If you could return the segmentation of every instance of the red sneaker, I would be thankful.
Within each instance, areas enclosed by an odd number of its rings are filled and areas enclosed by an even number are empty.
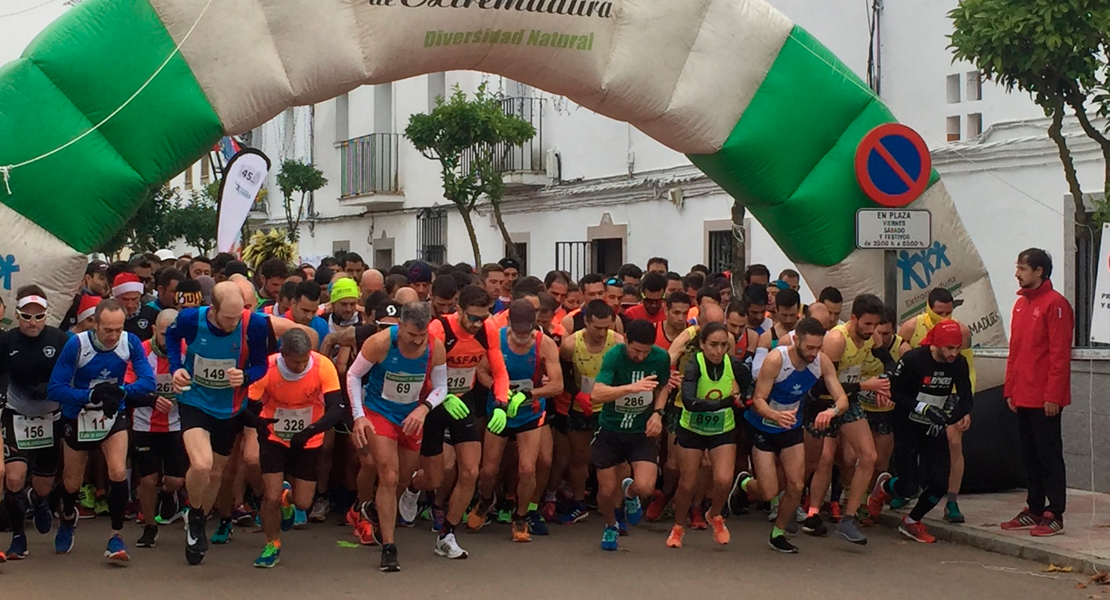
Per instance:
[[[556,521],[556,503],[554,499],[549,501],[545,501],[541,509],[541,515],[545,521],[552,522]]]
[[[922,522],[910,523],[907,521],[908,517],[904,517],[898,530],[909,538],[922,543],[935,543],[936,538],[928,533],[927,529]]]
[[[704,511],[700,506],[690,508],[690,528],[694,530],[705,530],[709,528],[708,522],[705,520]]]
[[[1041,521],[1030,530],[1030,535],[1036,537],[1049,537],[1064,533],[1063,522],[1061,518],[1055,516],[1049,512],[1045,512]]]
[[[370,522],[365,520],[360,519],[354,528],[355,533],[361,545],[370,546],[375,546],[380,544],[378,533]]]
[[[883,473],[878,476],[874,487],[868,497],[867,502],[867,508],[871,518],[876,520],[880,514],[885,504],[890,501],[891,497],[883,488],[886,482],[893,477],[888,473]]]
[[[829,512],[830,516],[830,520],[834,522],[839,522],[843,516],[841,507],[839,501],[834,501],[830,503],[830,508]]]
[[[1013,530],[1032,529],[1040,523],[1041,519],[1032,513],[1026,508],[1021,511],[1014,519],[1000,524],[1001,529],[1006,530]]]
[[[645,516],[649,522],[655,522],[662,518],[662,515],[666,507],[669,502],[669,498],[661,491],[655,490],[651,501],[646,509]]]

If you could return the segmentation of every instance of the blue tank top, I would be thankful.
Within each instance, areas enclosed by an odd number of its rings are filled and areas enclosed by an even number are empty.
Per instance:
[[[425,387],[430,359],[431,345],[428,346],[420,357],[412,359],[403,356],[397,344],[398,327],[390,327],[391,343],[384,361],[373,365],[369,374],[369,379],[365,387],[364,400],[365,408],[381,415],[396,425],[402,425],[405,418],[418,406],[420,401],[426,394]]]
[[[509,378],[510,398],[515,391],[535,389],[541,385],[542,374],[539,367],[538,354],[539,345],[542,341],[543,332],[537,332],[534,343],[526,354],[517,354],[511,350],[508,338],[509,332],[507,327],[500,329],[500,338],[501,348]],[[515,418],[508,419],[507,424],[508,428],[520,427],[543,417],[544,413],[544,404],[540,398],[533,398],[532,403],[526,403],[520,407]],[[487,400],[487,414],[493,410],[495,403],[495,399],[491,392]]]
[[[796,370],[789,356],[791,346],[780,346],[770,351],[782,354],[782,366],[767,400],[773,411],[784,411],[798,409],[796,423],[789,429],[784,429],[772,420],[763,418],[754,410],[746,410],[743,417],[758,430],[768,433],[780,433],[798,428],[802,423],[802,403],[807,394],[821,376],[820,355],[803,369]]]
[[[239,413],[245,405],[247,386],[232,389],[227,371],[233,368],[244,369],[248,351],[245,332],[247,324],[245,316],[233,332],[223,335],[213,334],[207,315],[210,307],[201,307],[198,312],[198,321],[196,337],[186,349],[184,366],[192,378],[191,388],[177,395],[177,402],[197,408],[218,419],[228,419]]]

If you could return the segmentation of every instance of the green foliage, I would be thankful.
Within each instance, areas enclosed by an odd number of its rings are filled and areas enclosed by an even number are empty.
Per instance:
[[[304,214],[304,206],[308,195],[324,187],[328,181],[320,170],[313,165],[290,159],[283,162],[277,180],[278,185],[283,195],[283,204],[287,225],[287,233],[290,243],[295,244],[299,238],[299,225]],[[300,193],[295,207],[295,200],[294,195]]]
[[[182,200],[178,189],[167,186],[154,186],[149,189],[146,198],[129,221],[122,226],[119,231],[96,250],[108,256],[117,256],[125,247],[135,252],[153,252],[170,245],[178,236],[170,222],[172,213],[180,207]]]
[[[457,206],[467,226],[477,264],[481,264],[480,253],[470,214],[479,198],[484,196],[497,206],[504,194],[504,185],[501,174],[495,166],[498,152],[526,142],[537,134],[532,124],[512,114],[506,114],[500,98],[488,92],[487,87],[483,82],[472,100],[456,85],[450,98],[436,98],[436,107],[428,114],[421,113],[412,115],[403,135],[427,158],[439,162],[445,197]]]
[[[177,238],[183,239],[189,246],[195,248],[203,255],[209,255],[215,246],[218,226],[217,211],[219,188],[219,181],[210,184],[198,191],[192,193],[189,201],[181,203],[167,215],[167,225]]]

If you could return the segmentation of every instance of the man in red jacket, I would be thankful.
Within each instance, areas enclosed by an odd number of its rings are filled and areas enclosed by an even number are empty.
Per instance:
[[[1003,530],[1030,529],[1033,536],[1044,537],[1063,533],[1063,517],[1066,501],[1066,475],[1061,436],[1061,410],[1070,403],[1071,353],[1074,324],[1073,308],[1051,285],[1052,260],[1044,250],[1032,248],[1020,253],[1017,260],[1016,277],[1021,288],[1012,315],[1009,353],[1003,394],[1009,406],[1018,416],[1023,460],[1027,478],[1027,507],[1012,520],[1001,524]]]

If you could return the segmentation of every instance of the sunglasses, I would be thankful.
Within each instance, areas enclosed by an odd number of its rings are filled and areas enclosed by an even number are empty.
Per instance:
[[[17,313],[20,319],[30,322],[40,322],[46,320],[46,313],[31,314],[19,311]]]
[[[615,278],[610,278],[604,283],[608,286],[618,286],[623,287],[624,284],[622,280]]]
[[[660,305],[665,301],[661,298],[657,299],[645,298],[641,301],[646,305]]]
[[[489,318],[489,315],[481,316],[477,316],[467,313],[466,312],[466,316],[469,322],[477,324],[477,323],[481,323],[485,321]]]
[[[630,302],[622,302],[621,304],[622,308],[630,308],[638,305],[640,303]]]

